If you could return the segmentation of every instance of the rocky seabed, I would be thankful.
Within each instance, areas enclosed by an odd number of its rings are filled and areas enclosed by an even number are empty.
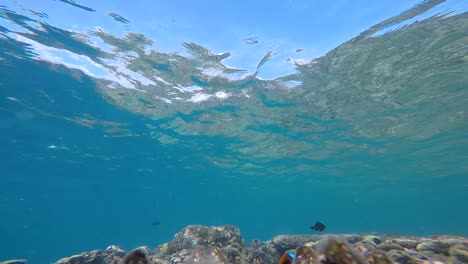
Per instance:
[[[145,246],[139,247],[128,252],[116,245],[112,245],[103,250],[96,250],[75,255],[58,260],[55,264],[183,264],[202,263],[207,264],[352,264],[389,264],[393,263],[408,264],[459,264],[468,263],[468,239],[464,237],[448,236],[415,237],[411,236],[367,235],[344,234],[340,235],[279,235],[268,241],[254,241],[247,243],[242,239],[239,229],[231,225],[219,226],[209,226],[191,225],[183,229],[169,242],[152,249]],[[27,263],[27,260],[11,260],[2,262],[0,264],[18,264]]]

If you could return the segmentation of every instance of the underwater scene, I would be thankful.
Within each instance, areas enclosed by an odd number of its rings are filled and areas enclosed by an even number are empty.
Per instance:
[[[84,263],[101,264],[159,263],[348,264],[399,263],[468,263],[468,0],[309,1],[305,0],[246,1],[182,0],[165,1],[57,0],[1,0],[0,9],[0,264]]]

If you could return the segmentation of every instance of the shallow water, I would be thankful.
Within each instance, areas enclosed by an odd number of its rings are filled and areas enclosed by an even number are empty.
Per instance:
[[[131,7],[104,1],[98,4],[63,1],[49,1],[43,7],[32,1],[8,1],[0,7],[0,129],[1,133],[0,164],[0,259],[27,258],[32,263],[49,263],[63,256],[116,244],[129,248],[144,244],[153,246],[170,240],[175,233],[188,224],[218,225],[233,224],[240,228],[245,239],[268,239],[277,234],[311,233],[309,226],[319,220],[327,225],[326,233],[380,232],[421,235],[440,234],[468,235],[468,213],[463,207],[468,198],[468,45],[468,5],[463,1],[426,1],[415,5],[398,2],[374,4],[361,1],[367,9],[348,3],[314,6],[306,1],[290,0],[286,6],[252,5],[249,13],[238,3],[217,7],[207,1],[192,3],[157,3],[154,7],[136,4]],[[261,17],[247,18],[261,12]]]

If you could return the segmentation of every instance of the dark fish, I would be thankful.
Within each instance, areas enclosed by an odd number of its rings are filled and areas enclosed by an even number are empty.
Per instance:
[[[325,225],[320,222],[316,222],[315,225],[310,227],[312,230],[322,232],[326,227]]]
[[[152,226],[159,226],[161,224],[160,221],[157,220],[152,222]]]

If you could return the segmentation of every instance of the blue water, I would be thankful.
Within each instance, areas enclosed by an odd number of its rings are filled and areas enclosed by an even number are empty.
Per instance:
[[[239,227],[246,242],[256,239],[266,240],[280,234],[311,234],[309,227],[318,220],[326,224],[326,233],[365,233],[370,232],[419,235],[448,234],[468,236],[468,117],[468,7],[464,1],[426,1],[393,14],[403,3],[377,5],[373,17],[363,9],[360,17],[366,24],[350,24],[346,32],[340,30],[338,16],[320,17],[328,26],[329,32],[316,40],[333,44],[313,44],[306,35],[296,43],[275,43],[260,36],[275,33],[266,25],[239,29],[241,36],[230,26],[219,36],[226,37],[231,31],[240,46],[226,39],[223,47],[217,33],[191,32],[205,26],[205,21],[192,25],[198,17],[176,17],[185,6],[165,7],[180,21],[174,22],[161,15],[161,24],[146,25],[145,12],[143,5],[125,9],[105,1],[94,7],[93,2],[49,1],[42,8],[33,1],[7,2],[0,9],[0,260],[26,258],[31,263],[51,263],[59,258],[116,244],[128,250],[141,245],[156,246],[170,240],[177,231],[190,224],[214,225],[231,224]],[[309,5],[306,1],[289,1],[297,15],[307,17]],[[316,13],[348,12],[349,19],[353,18],[352,10],[324,4]],[[315,27],[311,17],[310,25],[301,20],[300,30]],[[278,39],[287,33],[288,27],[277,28]],[[208,14],[205,7],[213,3],[202,1],[199,8]],[[169,41],[172,37],[179,42],[175,47]],[[274,16],[280,7],[265,16]],[[210,42],[218,51],[211,51]]]

